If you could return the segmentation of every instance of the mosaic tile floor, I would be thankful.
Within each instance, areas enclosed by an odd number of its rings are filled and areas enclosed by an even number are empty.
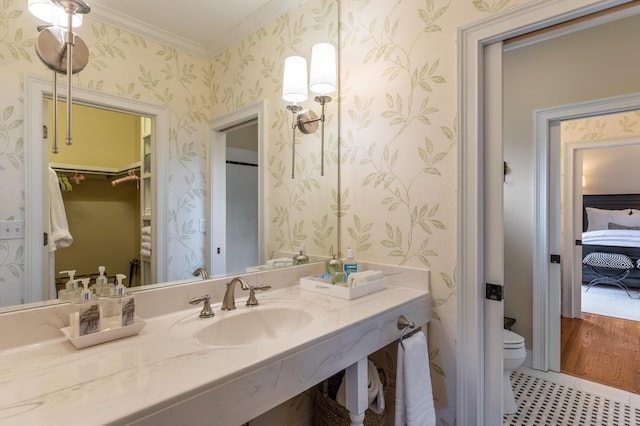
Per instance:
[[[570,425],[601,426],[640,426],[640,409],[635,409],[626,404],[580,390],[574,389],[539,378],[533,377],[516,370],[511,376],[516,402],[519,408],[517,413],[503,416],[503,426],[541,425],[558,426]]]

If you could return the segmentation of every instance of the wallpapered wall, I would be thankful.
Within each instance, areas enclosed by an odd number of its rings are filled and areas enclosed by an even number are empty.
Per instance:
[[[430,269],[435,317],[429,327],[431,368],[440,425],[455,424],[456,261],[457,91],[456,37],[458,27],[518,4],[521,0],[396,0],[340,0],[340,111],[342,248],[354,247],[357,257],[367,260]],[[196,58],[88,18],[81,34],[91,49],[90,65],[75,80],[75,85],[171,107],[169,188],[170,278],[182,277],[203,261],[204,235],[197,233],[197,218],[204,216],[204,177],[207,135],[206,122],[211,118],[277,92],[283,58],[290,54],[308,52],[313,41],[298,42],[296,31],[304,31],[322,36],[337,30],[321,24],[323,15],[332,2],[324,0],[301,6],[210,61]],[[23,11],[25,2],[5,0],[0,9],[0,174],[0,219],[24,218],[24,144],[22,118],[22,81],[25,74],[49,77],[33,50],[36,20]],[[280,176],[286,175],[287,110],[275,107],[268,156],[272,187],[285,186]],[[23,265],[22,240],[0,241],[0,286],[17,289],[22,283]],[[293,244],[300,229],[283,229],[276,220],[270,240],[270,250]],[[331,241],[328,230],[322,228],[323,217],[305,221],[304,234],[313,239],[317,230],[326,241]],[[282,194],[310,202],[315,194],[306,188],[282,188]],[[276,57],[263,55],[264,42],[281,47]],[[247,69],[248,60],[260,64],[259,74]],[[392,369],[392,350],[382,356]],[[292,207],[282,200],[279,205]]]

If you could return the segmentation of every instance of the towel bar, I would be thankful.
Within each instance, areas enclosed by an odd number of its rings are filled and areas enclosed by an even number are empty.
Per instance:
[[[408,320],[404,315],[400,315],[398,318],[397,322],[397,326],[400,331],[401,329],[400,344],[404,350],[403,340],[405,336],[405,331],[406,333],[407,329],[411,329],[415,328],[415,323],[411,321]]]

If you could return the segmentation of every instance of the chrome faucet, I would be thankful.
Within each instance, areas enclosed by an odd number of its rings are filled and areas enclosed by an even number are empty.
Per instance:
[[[226,291],[223,298],[223,302],[221,308],[223,310],[231,310],[236,309],[234,294],[235,288],[235,283],[239,282],[242,290],[248,290],[251,288],[244,279],[240,277],[235,277],[230,281],[226,283]]]
[[[205,267],[199,267],[194,271],[192,275],[195,276],[201,275],[202,279],[205,280],[209,279],[209,275]]]
[[[210,296],[207,294],[201,297],[195,297],[190,300],[189,303],[195,305],[204,302],[203,308],[199,315],[200,318],[210,318],[214,316],[214,313],[211,307],[210,302]]]
[[[249,286],[245,280],[241,277],[235,277],[226,284],[226,290],[221,308],[223,310],[231,310],[236,309],[234,294],[236,282],[239,282],[242,290],[249,290],[250,294],[245,306],[258,306],[259,304],[255,296],[255,292],[258,290],[267,290],[272,287],[268,285],[254,286]]]

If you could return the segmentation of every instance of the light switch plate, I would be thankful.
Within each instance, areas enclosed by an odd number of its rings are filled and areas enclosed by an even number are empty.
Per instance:
[[[24,221],[0,221],[0,239],[6,240],[9,239],[17,239],[24,238]]]

